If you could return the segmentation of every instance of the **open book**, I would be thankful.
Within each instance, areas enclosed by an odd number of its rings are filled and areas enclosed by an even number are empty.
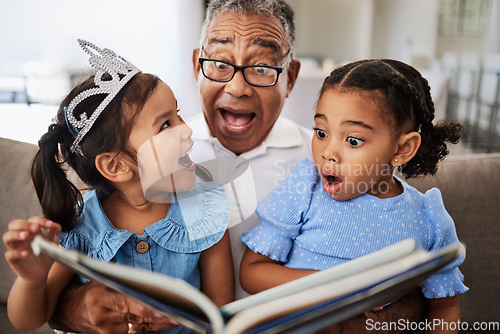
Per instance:
[[[301,332],[313,331],[357,315],[368,309],[391,302],[405,294],[441,268],[461,255],[463,250],[460,244],[450,245],[436,252],[429,252],[416,248],[414,240],[408,239],[364,256],[228,304],[219,309],[201,292],[183,280],[152,272],[114,263],[107,263],[93,259],[81,253],[64,249],[46,241],[40,236],[33,241],[33,251],[49,256],[88,278],[93,279],[134,299],[200,333],[210,332],[215,334]]]

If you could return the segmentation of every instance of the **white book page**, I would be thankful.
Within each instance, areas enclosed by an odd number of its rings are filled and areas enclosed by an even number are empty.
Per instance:
[[[378,266],[353,275],[299,292],[294,294],[243,310],[234,316],[228,323],[224,332],[234,334],[243,332],[282,317],[318,304],[343,296],[348,296],[358,292],[363,289],[382,283],[382,286],[389,279],[402,274],[398,281],[403,281],[406,279],[404,275],[408,270],[435,259],[442,257],[446,253],[446,258],[433,265],[439,267],[450,261],[458,256],[457,247],[450,247],[450,248],[431,253],[421,250],[416,250],[410,254],[402,258]],[[429,268],[421,269],[425,273]],[[390,287],[391,284],[384,288]]]
[[[289,295],[292,292],[296,292],[332,281],[338,280],[356,273],[370,268],[377,267],[382,264],[396,259],[409,254],[415,250],[415,241],[412,239],[407,239],[366,255],[350,261],[315,273],[310,275],[262,292],[236,301],[228,304],[222,307],[221,311],[227,318],[243,310],[256,305]]]

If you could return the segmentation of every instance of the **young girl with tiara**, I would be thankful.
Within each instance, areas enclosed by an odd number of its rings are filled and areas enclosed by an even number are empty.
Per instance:
[[[442,121],[433,126],[434,108],[428,83],[415,68],[398,61],[385,59],[357,61],[335,69],[325,80],[320,91],[315,116],[314,135],[312,141],[313,162],[301,159],[290,174],[257,208],[260,222],[256,228],[242,235],[241,239],[248,247],[242,261],[240,270],[241,284],[249,293],[255,293],[326,268],[351,260],[407,238],[414,238],[420,248],[432,251],[458,241],[453,221],[445,209],[440,191],[434,188],[423,194],[392,173],[397,168],[407,179],[437,172],[437,165],[448,153],[446,142],[457,143],[464,129],[460,123]],[[462,256],[420,285],[429,302],[428,318],[452,322],[460,319],[459,294],[468,291],[458,267],[464,261]]]
[[[73,273],[67,268],[44,257],[32,254],[31,242],[36,235],[42,235],[55,243],[59,242],[62,247],[77,250],[103,261],[111,261],[166,274],[183,279],[203,291],[220,307],[234,299],[234,280],[229,239],[226,229],[229,218],[229,205],[222,186],[206,183],[196,184],[195,165],[188,155],[193,144],[191,130],[178,114],[177,102],[171,89],[156,76],[144,73],[109,49],[101,49],[90,43],[79,40],[80,45],[90,56],[90,63],[98,72],[72,90],[62,102],[57,114],[57,120],[39,140],[39,148],[32,165],[32,178],[45,218],[35,217],[28,220],[12,220],[3,239],[7,247],[6,259],[18,276],[11,290],[8,301],[8,315],[14,326],[22,330],[32,330],[39,327],[51,318],[59,295],[73,277]],[[77,186],[69,180],[63,167],[67,164],[89,188],[82,198]],[[110,324],[115,332],[133,332],[133,323]],[[189,333],[189,329],[178,327],[166,332],[171,333]]]

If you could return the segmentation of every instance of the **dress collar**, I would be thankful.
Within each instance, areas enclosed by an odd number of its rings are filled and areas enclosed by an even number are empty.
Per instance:
[[[208,182],[197,183],[192,190],[177,194],[176,201],[172,203],[166,217],[152,224],[144,229],[145,234],[149,235],[157,244],[166,249],[177,252],[199,252],[210,247],[221,239],[228,225],[230,210],[230,203],[225,197],[224,188],[220,185]],[[85,192],[84,199],[85,203],[82,216],[78,221],[75,228],[62,236],[62,246],[66,247],[70,241],[73,249],[86,250],[89,256],[105,261],[110,261],[120,249],[134,234],[129,231],[115,228],[106,216],[99,201],[106,196],[93,190]]]

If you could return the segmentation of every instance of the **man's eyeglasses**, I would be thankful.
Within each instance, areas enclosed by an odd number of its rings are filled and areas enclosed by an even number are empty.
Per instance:
[[[203,74],[207,79],[218,82],[228,82],[233,79],[234,76],[237,71],[242,71],[245,81],[252,86],[263,87],[268,87],[273,86],[277,83],[279,76],[288,62],[291,58],[291,51],[288,52],[284,64],[281,66],[255,65],[247,65],[239,66],[225,61],[206,58],[201,57],[203,48],[200,49],[199,61]]]

